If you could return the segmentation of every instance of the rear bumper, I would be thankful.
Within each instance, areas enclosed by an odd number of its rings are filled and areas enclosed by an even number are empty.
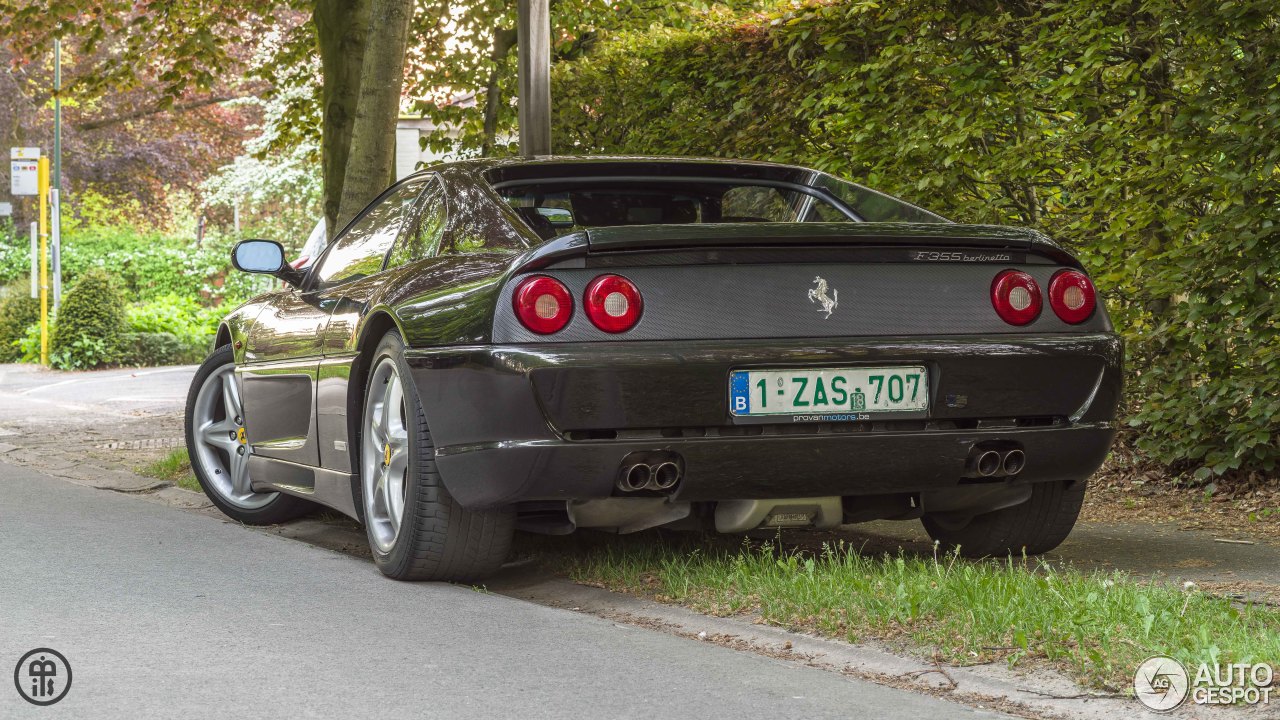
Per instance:
[[[952,487],[960,483],[972,445],[990,441],[1014,442],[1026,450],[1028,464],[1018,479],[1029,482],[1086,478],[1103,462],[1114,435],[1113,417],[1121,393],[1122,347],[1115,334],[1101,333],[1005,337],[866,338],[770,341],[632,342],[461,347],[409,351],[408,358],[435,442],[437,464],[450,492],[466,507],[497,507],[523,501],[588,499],[611,496],[622,459],[633,452],[677,452],[684,461],[684,477],[674,496],[681,501],[898,493]],[[914,420],[741,426],[728,413],[729,371],[754,367],[824,367],[862,364],[923,364],[929,369],[932,398],[928,417]]]

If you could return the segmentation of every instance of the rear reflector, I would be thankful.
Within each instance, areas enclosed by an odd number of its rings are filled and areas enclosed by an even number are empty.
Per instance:
[[[627,331],[636,325],[642,313],[643,301],[638,288],[627,278],[617,275],[602,275],[593,280],[586,289],[584,297],[584,308],[588,318],[597,328],[610,333],[619,333]]]
[[[524,326],[537,334],[549,334],[557,332],[566,326],[573,314],[573,299],[566,286],[556,279],[546,276],[532,276],[520,282],[513,295],[513,305],[515,313]]]
[[[991,286],[991,302],[996,312],[1006,323],[1017,326],[1027,325],[1039,316],[1043,301],[1039,286],[1029,274],[1011,269],[1003,271],[996,276]]]
[[[1060,319],[1069,324],[1079,324],[1090,318],[1096,306],[1096,292],[1090,280],[1084,273],[1074,270],[1063,270],[1054,275],[1049,286],[1049,302],[1055,313]]]

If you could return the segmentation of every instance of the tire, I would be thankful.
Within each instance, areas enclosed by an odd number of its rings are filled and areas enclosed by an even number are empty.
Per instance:
[[[383,338],[372,354],[361,412],[357,463],[361,507],[367,535],[376,566],[385,576],[399,580],[479,581],[498,570],[507,557],[514,534],[515,512],[506,511],[471,511],[458,504],[448,492],[436,467],[433,440],[404,355],[404,342],[394,329]]]
[[[278,492],[254,493],[249,483],[247,458],[252,453],[243,436],[243,412],[238,384],[234,377],[235,363],[231,345],[226,345],[217,349],[200,365],[191,384],[185,409],[185,439],[193,473],[210,501],[230,518],[248,525],[271,525],[293,519],[313,511],[317,505],[306,500]]]
[[[1022,554],[1035,555],[1052,550],[1062,543],[1070,533],[1078,517],[1084,498],[1087,480],[1061,482],[1046,482],[1033,484],[1031,497],[1025,503],[976,516],[963,526],[957,527],[926,515],[922,519],[925,529],[932,538],[943,546],[957,548],[962,556],[973,558]]]

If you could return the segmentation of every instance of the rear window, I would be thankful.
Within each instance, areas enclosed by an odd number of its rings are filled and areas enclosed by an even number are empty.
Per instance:
[[[536,179],[501,182],[494,186],[499,194],[535,232],[546,239],[574,231],[596,227],[639,225],[728,223],[783,223],[883,221],[942,222],[937,216],[883,194],[815,172],[813,185],[758,179],[701,178],[685,180],[675,177],[579,178]]]

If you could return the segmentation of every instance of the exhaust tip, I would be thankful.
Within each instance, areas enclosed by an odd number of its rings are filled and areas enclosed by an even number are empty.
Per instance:
[[[624,468],[621,476],[618,481],[618,487],[625,492],[632,492],[644,489],[649,482],[651,474],[651,468],[647,464],[639,463]]]
[[[1025,466],[1026,461],[1025,454],[1022,450],[1015,449],[1008,452],[1004,457],[1002,463],[1003,472],[1007,475],[1011,476],[1016,475],[1022,471]]]
[[[984,477],[988,477],[993,475],[1001,469],[1001,458],[998,452],[988,450],[979,455],[976,462],[976,467],[978,474]]]
[[[669,461],[658,464],[652,468],[651,480],[654,487],[659,490],[666,490],[670,489],[676,485],[680,477],[680,471],[678,465],[674,462]]]

